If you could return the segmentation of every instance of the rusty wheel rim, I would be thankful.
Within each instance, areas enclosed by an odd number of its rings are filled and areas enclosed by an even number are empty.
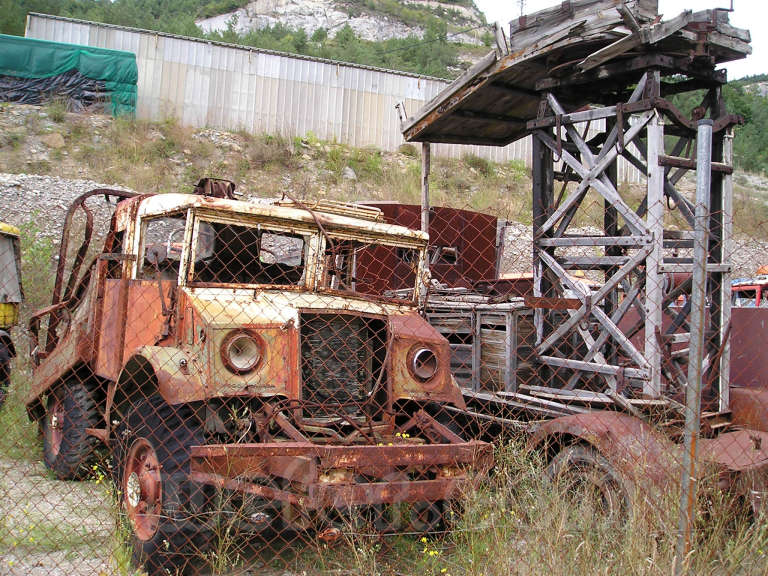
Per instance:
[[[63,427],[65,415],[63,403],[61,399],[54,396],[53,401],[49,415],[49,422],[51,451],[54,456],[58,456],[60,452],[63,436]]]
[[[134,532],[140,540],[147,541],[153,537],[157,531],[162,507],[162,480],[159,461],[156,453],[150,442],[143,438],[139,438],[134,441],[130,448],[126,457],[122,483],[123,499],[125,510]]]

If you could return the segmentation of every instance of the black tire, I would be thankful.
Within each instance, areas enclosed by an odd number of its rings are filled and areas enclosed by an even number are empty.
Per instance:
[[[10,361],[11,355],[7,345],[1,338],[0,341],[0,410],[3,406],[7,397],[10,384]]]
[[[565,447],[550,462],[546,471],[549,479],[558,484],[566,491],[566,495],[573,498],[575,504],[591,504],[595,513],[603,512],[603,517],[608,520],[622,522],[626,520],[630,509],[630,492],[622,476],[605,457],[601,455],[592,447],[579,444]]]
[[[49,394],[46,413],[42,422],[44,457],[45,465],[53,471],[58,479],[63,480],[81,479],[90,473],[90,465],[94,460],[94,451],[99,441],[85,432],[87,428],[98,427],[101,418],[91,393],[85,383],[75,380],[68,380]]]
[[[133,402],[115,432],[113,452],[117,487],[121,503],[121,510],[126,516],[131,533],[132,561],[136,567],[146,570],[149,575],[183,573],[204,556],[208,545],[208,533],[200,519],[193,517],[194,484],[188,480],[190,469],[190,447],[204,443],[202,424],[188,405],[170,406],[158,394],[148,398]],[[152,455],[144,460],[146,469],[150,469],[149,462],[156,461],[147,484],[159,485],[159,495],[151,501],[152,489],[144,491],[144,482],[135,471],[137,454],[151,451]],[[145,497],[150,499],[154,513],[144,514],[138,511],[146,504]]]

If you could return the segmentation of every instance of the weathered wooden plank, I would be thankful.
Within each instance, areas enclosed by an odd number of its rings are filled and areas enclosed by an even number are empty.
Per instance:
[[[578,257],[558,257],[557,260],[565,270],[572,269],[599,269],[612,266],[621,266],[628,261],[628,256],[580,256]]]
[[[635,247],[645,246],[649,243],[649,239],[644,236],[576,236],[568,235],[557,238],[542,238],[536,241],[541,246],[564,247],[589,246],[612,246]]]
[[[659,166],[684,168],[688,170],[696,170],[696,159],[678,157],[665,155],[659,155]],[[720,162],[712,162],[711,165],[712,172],[716,172],[728,174],[733,174],[733,167]]]
[[[551,366],[566,368],[583,371],[609,375],[618,376],[623,373],[627,377],[645,380],[649,379],[649,374],[647,370],[602,364],[543,355],[538,357],[539,361]]]
[[[693,263],[664,263],[659,266],[659,271],[663,273],[691,273],[693,268]],[[732,266],[728,264],[707,264],[706,267],[707,272],[729,273],[732,269]]]

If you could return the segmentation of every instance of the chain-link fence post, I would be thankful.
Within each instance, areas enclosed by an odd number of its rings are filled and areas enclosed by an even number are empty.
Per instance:
[[[686,405],[679,528],[675,566],[675,575],[682,574],[685,558],[690,548],[691,534],[695,511],[697,476],[697,445],[700,423],[702,379],[704,371],[703,362],[703,353],[705,345],[704,326],[706,307],[706,291],[708,248],[708,228],[711,174],[712,120],[704,119],[698,122],[697,145],[697,172],[693,263],[693,280],[691,300],[689,360],[686,393]]]

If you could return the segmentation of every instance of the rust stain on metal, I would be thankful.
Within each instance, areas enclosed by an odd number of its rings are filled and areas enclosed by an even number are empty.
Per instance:
[[[707,460],[722,465],[731,471],[742,472],[757,470],[768,465],[768,432],[753,430],[739,430],[723,433],[713,439],[703,438],[699,440],[701,456]]]

